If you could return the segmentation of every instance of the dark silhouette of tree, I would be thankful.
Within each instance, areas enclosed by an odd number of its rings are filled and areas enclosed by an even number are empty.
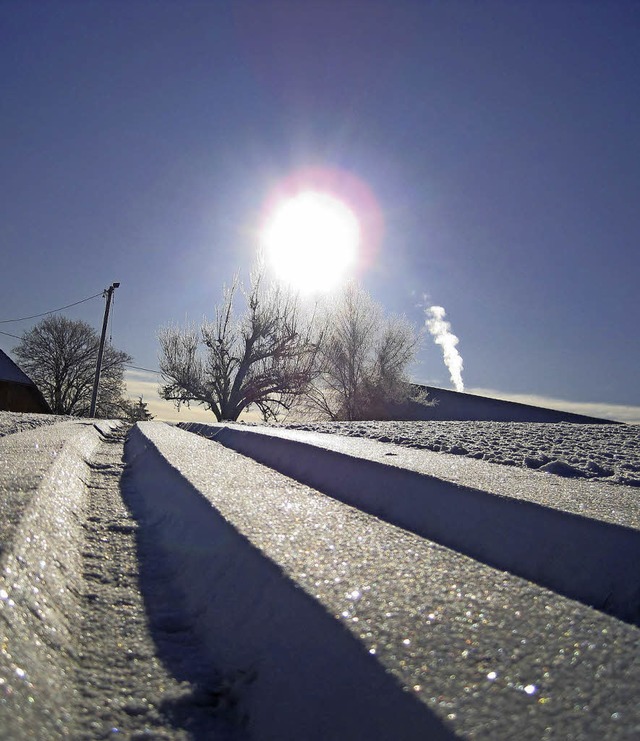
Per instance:
[[[265,420],[276,417],[279,411],[286,410],[306,391],[317,374],[316,359],[320,338],[314,336],[313,322],[305,317],[296,298],[283,288],[273,284],[265,285],[261,273],[253,276],[249,292],[242,292],[237,280],[225,292],[222,303],[216,307],[213,321],[185,328],[167,327],[160,331],[160,366],[163,382],[160,392],[163,398],[175,402],[178,409],[181,404],[195,402],[211,410],[218,421],[235,421],[241,413],[252,405],[257,406]],[[247,304],[242,314],[236,316],[235,305],[238,293],[242,293]]]
[[[14,352],[24,370],[39,388],[55,414],[87,416],[89,412],[99,346],[99,334],[86,322],[56,315],[45,318],[24,334]],[[124,384],[124,365],[132,359],[127,353],[117,350],[107,343],[104,349],[96,416],[105,418],[122,416]]]

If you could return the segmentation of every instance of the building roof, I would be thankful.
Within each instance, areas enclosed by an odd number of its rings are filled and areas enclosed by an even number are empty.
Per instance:
[[[19,367],[7,354],[0,350],[0,410],[22,412],[51,413],[51,408],[38,387]]]
[[[34,385],[32,380],[27,376],[9,356],[0,349],[0,381],[7,381],[32,386]]]

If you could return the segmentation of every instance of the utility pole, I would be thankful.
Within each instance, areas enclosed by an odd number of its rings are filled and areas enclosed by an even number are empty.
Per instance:
[[[93,418],[95,413],[100,377],[102,361],[110,308],[114,290],[120,286],[120,282],[114,282],[110,287],[103,292],[103,296],[106,294],[107,299],[104,316],[95,375],[91,403],[89,416]]]

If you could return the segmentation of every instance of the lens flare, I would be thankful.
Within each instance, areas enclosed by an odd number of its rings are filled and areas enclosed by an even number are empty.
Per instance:
[[[259,234],[260,251],[265,264],[274,276],[302,293],[316,293],[330,291],[352,277],[357,277],[374,265],[383,230],[382,214],[376,199],[369,187],[360,178],[340,168],[315,167],[297,170],[275,184],[268,196],[263,208]]]
[[[332,289],[343,280],[356,263],[360,241],[360,228],[357,218],[345,203],[328,194],[312,191],[306,191],[284,201],[276,208],[263,230],[262,244],[267,262],[278,278],[303,292],[324,291]]]

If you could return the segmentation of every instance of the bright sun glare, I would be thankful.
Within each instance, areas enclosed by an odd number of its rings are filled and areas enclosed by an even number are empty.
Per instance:
[[[314,191],[305,191],[280,203],[270,216],[262,232],[262,244],[267,262],[278,278],[299,291],[309,293],[331,290],[344,280],[356,263],[360,241],[360,226],[352,210],[343,202],[328,194]]]

